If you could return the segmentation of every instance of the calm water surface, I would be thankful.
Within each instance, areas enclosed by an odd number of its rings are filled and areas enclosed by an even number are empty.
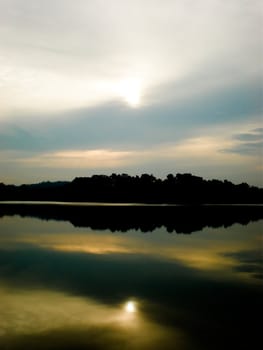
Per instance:
[[[188,234],[168,233],[165,228],[156,229],[152,232],[144,233],[138,230],[130,230],[124,233],[73,227],[69,222],[14,216],[0,217],[0,349],[153,349],[254,349],[261,338],[260,334],[262,317],[262,220],[245,225],[235,224],[227,228],[208,228]]]

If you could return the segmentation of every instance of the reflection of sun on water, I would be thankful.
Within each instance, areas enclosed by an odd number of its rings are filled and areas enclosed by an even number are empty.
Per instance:
[[[22,341],[21,349],[31,349],[34,341],[34,349],[41,348],[49,348],[55,343],[57,348],[61,349],[68,348],[68,344],[75,344],[74,348],[103,350],[108,348],[113,349],[160,349],[166,343],[174,344],[178,339],[178,333],[173,328],[172,332],[153,320],[147,319],[143,313],[138,313],[138,301],[128,300],[121,309],[115,305],[107,305],[86,297],[72,296],[64,293],[50,290],[12,290],[7,287],[2,287],[0,281],[0,349],[18,349],[12,345]]]
[[[134,313],[136,310],[136,306],[134,302],[132,301],[128,301],[125,305],[125,311],[129,313]]]

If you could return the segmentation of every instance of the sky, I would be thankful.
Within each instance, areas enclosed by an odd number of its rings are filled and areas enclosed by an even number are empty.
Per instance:
[[[71,180],[77,176],[90,176],[94,174],[126,173],[133,175],[147,173],[163,178],[170,173],[190,173],[207,178],[227,179],[235,183],[247,182],[252,185],[263,186],[262,172],[263,134],[262,114],[263,110],[263,6],[260,0],[84,0],[0,0],[0,182],[17,184],[40,182],[46,180]]]

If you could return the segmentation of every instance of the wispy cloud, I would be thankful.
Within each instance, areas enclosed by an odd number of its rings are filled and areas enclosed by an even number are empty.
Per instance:
[[[260,61],[262,44],[260,38],[262,10],[261,1],[232,0],[230,4],[217,0],[188,1],[172,0],[136,0],[132,1],[114,0],[107,2],[98,0],[90,1],[49,0],[41,1],[0,0],[0,133],[1,167],[3,179],[26,178],[38,178],[40,169],[49,169],[50,174],[44,173],[50,178],[61,175],[74,176],[78,170],[105,171],[116,167],[116,171],[132,172],[153,171],[162,174],[168,171],[189,171],[207,174],[218,171],[226,171],[225,177],[246,173],[252,158],[254,162],[260,164],[255,158],[262,146],[259,139],[261,133],[259,125],[243,128],[244,122],[253,124],[262,112],[262,83],[263,73]],[[223,166],[223,162],[235,164],[236,168]],[[138,106],[131,108],[135,99]],[[233,126],[231,136],[227,130]]]
[[[258,142],[256,141],[261,141],[263,137],[263,128],[256,128],[247,133],[241,133],[233,136],[233,138],[234,138],[241,141],[253,141]]]
[[[232,146],[232,147],[227,148],[223,149],[223,152],[234,153],[251,156],[256,156],[261,157],[263,154],[263,129],[261,128],[256,128],[247,133],[243,133],[237,134],[233,136],[233,140],[236,140]],[[261,163],[262,165],[262,160]]]
[[[258,62],[261,3],[257,0],[253,1],[253,6],[244,1],[233,0],[230,6],[218,0],[213,1],[203,0],[194,5],[191,1],[166,1],[165,7],[162,0],[152,2],[137,0],[131,2],[116,0],[107,3],[97,0],[90,2],[78,0],[76,5],[69,1],[53,0],[46,0],[44,4],[30,0],[22,3],[18,0],[11,1],[1,0],[0,5],[0,35],[1,49],[0,84],[2,88],[0,92],[4,102],[1,106],[1,115],[9,115],[20,110],[32,111],[41,110],[63,110],[102,103],[109,100],[119,98],[112,87],[124,79],[138,77],[145,82],[146,95],[156,87],[171,81],[187,91],[202,91],[206,93],[211,87],[231,85],[257,77],[262,76]]]
[[[131,156],[132,152],[124,151],[119,151],[103,149],[97,149],[93,150],[71,150],[65,151],[40,154],[19,159],[18,162],[21,162],[23,165],[33,167],[31,166],[38,167],[57,168],[61,169],[68,168],[72,168],[76,170],[82,168],[82,169],[105,168],[113,169],[120,166],[120,165],[124,166],[129,163],[129,156]]]

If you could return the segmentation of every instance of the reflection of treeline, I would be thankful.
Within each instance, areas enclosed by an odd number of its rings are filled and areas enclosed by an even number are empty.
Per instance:
[[[175,176],[170,174],[163,180],[148,174],[144,174],[140,176],[130,176],[126,174],[113,174],[109,176],[103,175],[95,175],[91,177],[76,178],[71,182],[46,182],[38,184],[17,186],[0,184],[0,200],[38,200],[61,201],[113,202],[154,203],[243,203],[261,203],[263,198],[263,189],[258,188],[244,183],[236,185],[228,181],[210,180],[204,180],[203,178],[189,174],[178,174]]]
[[[2,204],[0,206],[0,217],[7,215],[19,215],[23,217],[36,217],[45,220],[70,221],[76,227],[88,227],[95,230],[103,230],[108,229],[113,232],[118,231],[139,230],[143,232],[150,232],[157,228],[165,227],[168,232],[189,233],[201,230],[205,227],[228,227],[235,223],[239,223],[245,225],[252,221],[263,219],[263,212],[261,206],[206,205],[192,206],[166,206],[158,205],[154,206],[146,205],[119,206],[93,205],[64,205],[48,203],[44,204]]]

